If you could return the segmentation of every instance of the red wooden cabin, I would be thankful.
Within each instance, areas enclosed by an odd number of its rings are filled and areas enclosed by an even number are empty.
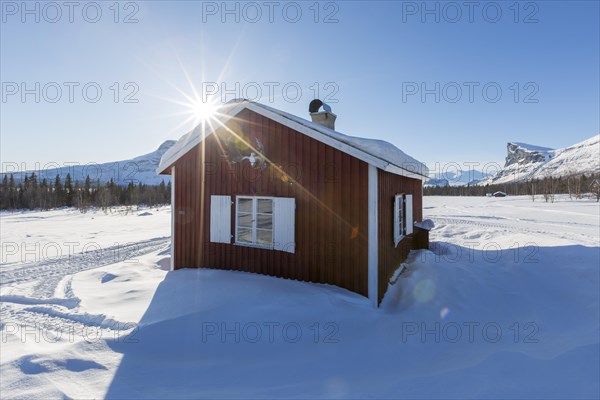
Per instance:
[[[172,177],[172,269],[203,267],[251,272],[304,281],[333,284],[368,297],[375,306],[382,300],[390,278],[415,244],[414,223],[422,221],[422,180],[428,176],[427,168],[392,145],[383,141],[346,136],[334,130],[335,114],[318,99],[309,105],[312,122],[249,100],[234,100],[222,106],[216,118],[200,125],[184,136],[163,156],[157,171]]]

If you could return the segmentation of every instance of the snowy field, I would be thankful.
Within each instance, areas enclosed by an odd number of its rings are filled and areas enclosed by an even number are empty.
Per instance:
[[[391,285],[379,310],[373,309],[366,298],[332,286],[298,282],[245,273],[211,270],[185,270],[168,273],[170,221],[169,208],[80,213],[70,210],[1,214],[2,264],[0,268],[1,324],[0,397],[31,399],[68,398],[463,398],[600,398],[600,281],[600,205],[594,201],[559,198],[554,204],[523,197],[491,198],[425,197],[424,215],[437,225],[431,233],[431,251],[412,252],[404,270]]]

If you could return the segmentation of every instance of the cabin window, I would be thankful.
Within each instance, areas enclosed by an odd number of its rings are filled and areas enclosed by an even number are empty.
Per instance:
[[[403,239],[405,235],[409,235],[413,233],[413,199],[411,194],[396,194],[394,200],[394,218],[393,222],[394,232],[394,246],[397,246],[399,242]]]
[[[235,214],[235,244],[263,248],[295,253],[295,198],[248,196],[237,196]]]
[[[260,197],[240,197],[237,198],[236,225],[236,242],[240,244],[246,244],[269,248],[273,246],[273,199]]]

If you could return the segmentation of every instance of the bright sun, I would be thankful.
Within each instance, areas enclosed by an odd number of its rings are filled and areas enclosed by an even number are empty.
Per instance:
[[[163,97],[163,99],[180,107],[179,110],[169,116],[177,116],[179,122],[171,129],[171,132],[177,132],[184,127],[188,130],[193,123],[192,129],[200,125],[204,128],[206,126],[213,127],[220,124],[221,108],[223,106],[216,97],[207,97],[205,92],[204,96],[196,89],[199,85],[194,84],[192,79],[180,62],[184,77],[189,85],[189,88],[180,88],[167,79],[164,80],[180,95],[176,98]]]
[[[207,121],[214,117],[217,110],[216,105],[212,103],[198,100],[194,102],[191,106],[191,110],[190,110],[193,115],[196,124]]]

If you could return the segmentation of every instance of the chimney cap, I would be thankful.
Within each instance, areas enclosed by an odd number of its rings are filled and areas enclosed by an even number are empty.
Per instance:
[[[330,106],[319,99],[315,99],[310,102],[309,107],[309,113],[317,113],[322,106],[325,112],[327,112],[331,113],[332,111]]]
[[[313,123],[316,123],[332,130],[335,130],[335,121],[337,116],[331,112],[331,107],[318,99],[315,99],[310,102],[309,106],[309,110],[311,117]],[[322,107],[324,111],[319,111]]]

